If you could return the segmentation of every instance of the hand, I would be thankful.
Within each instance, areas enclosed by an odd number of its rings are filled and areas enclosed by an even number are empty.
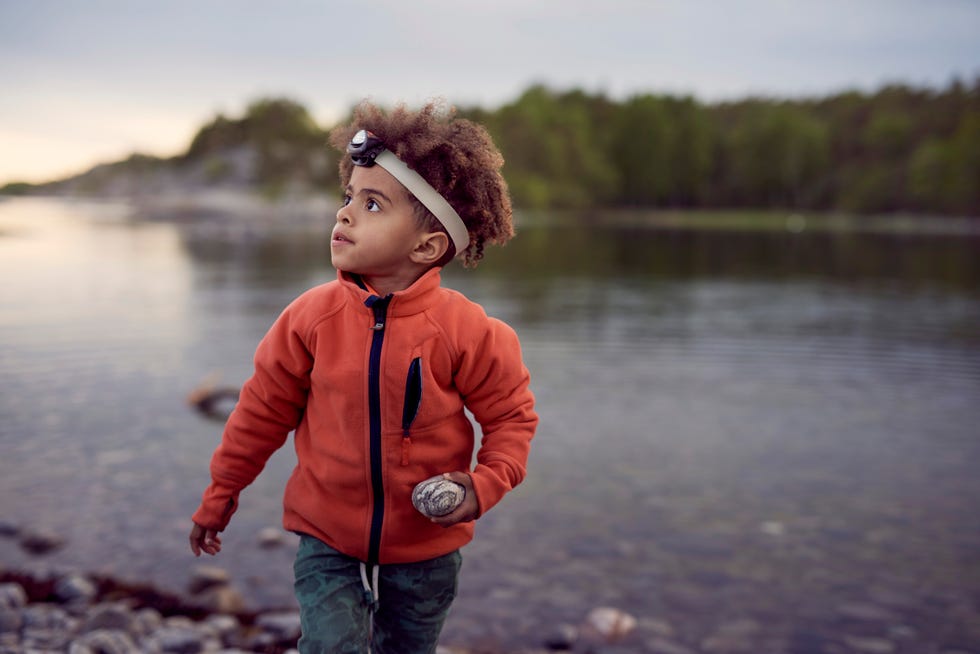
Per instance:
[[[202,551],[213,556],[220,552],[221,548],[221,540],[216,530],[206,528],[194,523],[189,537],[191,550],[197,558],[199,557]]]
[[[429,518],[432,522],[443,527],[449,527],[459,523],[471,521],[475,519],[479,512],[479,507],[471,478],[468,474],[456,471],[442,474],[443,478],[459,483],[464,486],[466,492],[463,502],[452,512],[444,516]]]

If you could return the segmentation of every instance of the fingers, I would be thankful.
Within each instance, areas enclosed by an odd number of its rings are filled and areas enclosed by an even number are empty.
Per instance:
[[[479,507],[470,476],[462,472],[455,471],[442,474],[445,478],[463,485],[466,490],[463,502],[452,512],[444,516],[429,518],[433,523],[446,528],[462,522],[467,522],[475,519],[479,511]]]
[[[205,528],[195,523],[192,528],[189,538],[191,551],[197,558],[203,552],[213,556],[221,551],[221,539],[216,530]]]

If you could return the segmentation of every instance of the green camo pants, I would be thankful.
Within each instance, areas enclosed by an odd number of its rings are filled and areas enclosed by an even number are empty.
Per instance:
[[[337,551],[315,538],[302,534],[294,566],[296,595],[300,608],[302,634],[298,644],[301,654],[347,653],[408,654],[435,652],[439,634],[456,594],[461,555],[458,551],[430,560],[415,563],[379,566],[376,598],[364,588],[360,562]],[[372,620],[372,602],[375,607]]]

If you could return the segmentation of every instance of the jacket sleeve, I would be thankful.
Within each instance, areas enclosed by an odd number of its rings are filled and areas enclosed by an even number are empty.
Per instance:
[[[255,355],[253,376],[243,385],[238,403],[225,426],[220,444],[213,454],[210,465],[211,483],[204,492],[201,504],[193,516],[192,520],[203,527],[224,530],[237,507],[239,493],[257,477],[272,454],[283,445],[289,433],[297,427],[303,415],[309,388],[313,358],[303,332],[305,321],[294,303],[284,311],[259,344]]]
[[[456,383],[468,408],[482,428],[483,436],[477,454],[477,464],[470,474],[479,505],[479,515],[483,515],[524,479],[530,446],[539,419],[534,409],[534,397],[529,387],[530,375],[522,360],[520,345],[516,333],[506,324],[490,317],[488,328],[474,347],[463,354],[460,368],[456,376]]]

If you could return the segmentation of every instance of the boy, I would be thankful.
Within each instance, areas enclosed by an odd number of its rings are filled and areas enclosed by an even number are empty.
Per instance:
[[[511,205],[500,169],[504,161],[483,128],[430,104],[417,113],[400,106],[389,113],[364,103],[355,112],[352,124],[333,129],[330,142],[348,152],[339,165],[345,195],[332,232],[331,259],[339,279],[306,292],[286,308],[256,349],[254,374],[246,384],[211,462],[211,482],[193,519],[190,543],[193,554],[220,552],[220,537],[237,505],[239,492],[256,478],[267,460],[293,430],[298,462],[284,494],[284,526],[301,537],[294,569],[302,629],[300,652],[432,652],[455,594],[461,547],[472,539],[474,522],[523,479],[530,445],[538,420],[516,333],[457,292],[440,287],[440,268],[458,256],[469,266],[477,265],[486,243],[504,243],[513,236]],[[464,486],[464,501],[448,515],[430,519],[414,509],[410,498],[416,483],[440,474]],[[469,409],[484,431],[473,469],[474,430],[463,409]]]

